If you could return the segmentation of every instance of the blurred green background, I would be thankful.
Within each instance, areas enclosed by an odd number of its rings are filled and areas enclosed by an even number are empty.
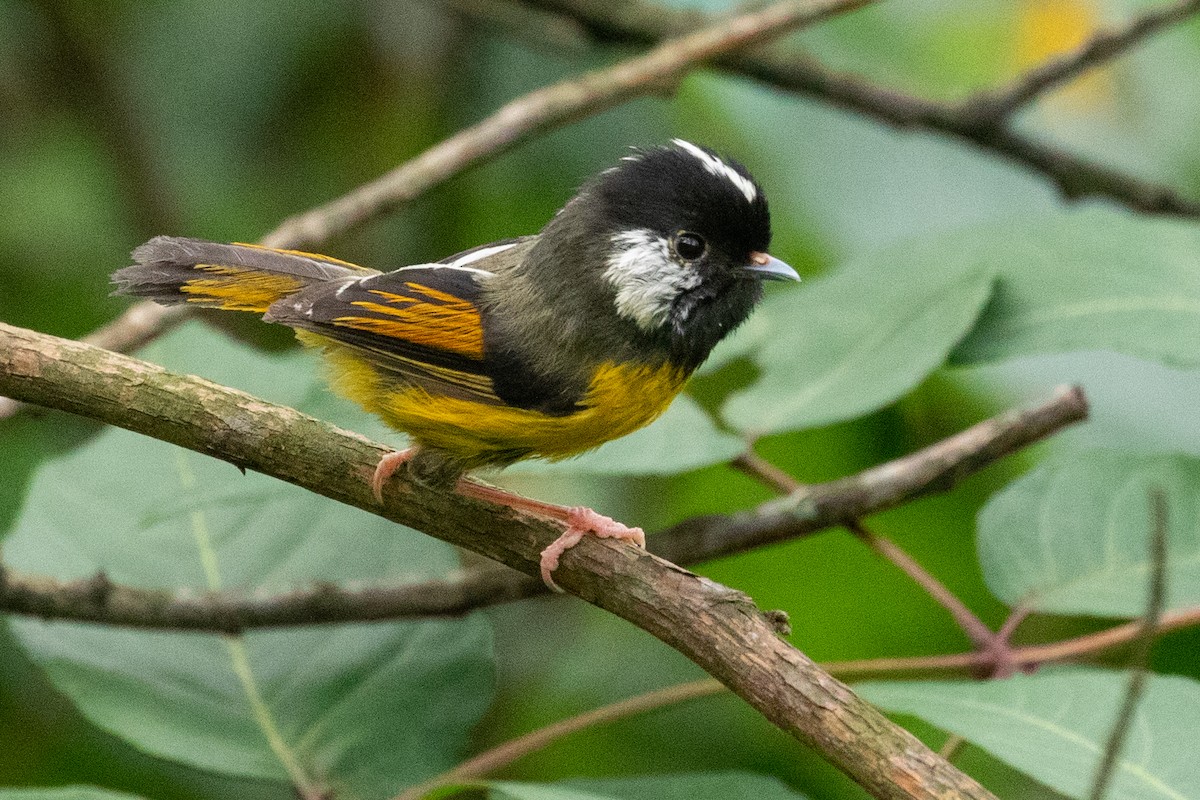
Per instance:
[[[114,318],[129,302],[109,295],[108,276],[137,244],[158,233],[253,242],[288,216],[343,194],[533,88],[611,61],[627,51],[596,46],[571,25],[507,2],[373,2],[366,0],[263,2],[89,2],[0,0],[0,320],[74,338]],[[674,97],[643,99],[540,138],[319,249],[331,255],[384,269],[437,258],[489,240],[536,231],[587,176],[618,158],[626,147],[681,136],[708,144],[745,162],[769,192],[776,232],[772,251],[811,277],[893,241],[1061,205],[1049,182],[983,152],[930,135],[913,135],[736,77],[706,72],[688,77]],[[1018,400],[1044,397],[1059,382],[1083,381],[1095,404],[1094,423],[1061,438],[1200,453],[1200,433],[1178,421],[1200,389],[1198,377],[1112,354],[1032,358],[998,367],[940,372],[897,404],[859,421],[763,440],[758,450],[805,482],[834,478],[929,443]],[[888,3],[790,39],[834,66],[905,91],[951,100],[996,83],[1151,3],[1116,0],[980,3],[906,0]],[[791,615],[794,643],[819,661],[950,652],[968,644],[940,607],[842,531],[831,533],[706,565],[701,571]],[[491,610],[500,667],[498,700],[473,737],[480,747],[631,694],[701,676],[686,660],[637,630],[578,602],[556,598]],[[1190,22],[1052,96],[1019,120],[1023,130],[1199,196],[1200,26]],[[742,768],[779,777],[816,798],[863,797],[861,791],[733,698],[719,697],[581,734],[517,764],[506,775],[532,779]],[[283,797],[283,789],[215,777],[146,756],[93,727],[50,687],[0,628],[0,786],[95,784],[158,798]],[[1031,462],[1023,455],[972,479],[953,493],[880,516],[872,525],[901,543],[993,625],[1007,613],[981,583],[972,536],[974,513],[985,498]],[[766,491],[731,469],[719,466],[672,479],[619,480],[550,473],[513,481],[541,498],[591,501],[651,531],[696,513],[746,508],[768,497]],[[11,525],[37,464],[86,440],[94,427],[56,414],[28,414],[0,424],[0,525]],[[1053,794],[968,746],[958,763],[1006,798]],[[1159,670],[1200,676],[1192,652],[1200,638],[1187,632],[1167,638],[1156,655]],[[692,394],[707,407],[752,375],[738,365],[697,381]],[[1092,629],[1098,620],[1033,620],[1021,633],[1029,641]],[[291,347],[288,330],[243,324],[235,333],[269,349]],[[936,747],[945,735],[917,728]]]

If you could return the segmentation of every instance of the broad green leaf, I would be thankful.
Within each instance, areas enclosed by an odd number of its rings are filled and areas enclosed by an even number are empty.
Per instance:
[[[997,493],[978,515],[978,547],[985,578],[993,593],[1012,606],[1021,605],[1040,612],[1108,616],[1137,616],[1145,610],[1151,565],[1147,548],[1152,525],[1148,494],[1153,487],[1164,491],[1168,510],[1167,607],[1181,607],[1200,603],[1200,461],[1182,456],[1149,456],[1118,452],[1096,451],[1059,455]]]
[[[792,291],[773,294],[758,313],[760,319],[742,335],[759,339],[750,353],[764,371],[759,382],[732,397],[723,412],[730,425],[751,435],[817,427],[861,416],[896,400],[937,368],[972,325],[991,292],[993,275],[986,269],[934,270],[904,270],[895,266],[881,270],[872,258],[845,266],[833,274]],[[729,351],[737,353],[747,350],[735,341]]]
[[[151,754],[227,774],[288,782],[296,770],[347,797],[382,797],[452,765],[491,698],[491,642],[488,621],[479,615],[455,621],[329,626],[257,632],[234,638],[197,634],[159,633],[13,619],[14,634],[55,685],[92,721]],[[264,595],[324,580],[344,584],[411,581],[444,575],[458,566],[452,547],[405,528],[255,473],[244,475],[230,465],[124,431],[113,430],[37,473],[17,526],[5,544],[5,561],[14,569],[71,579],[104,572],[113,582],[198,592],[217,587]],[[191,328],[163,349],[183,348],[189,358],[236,364],[278,395],[306,393],[305,379],[287,360],[269,359],[224,342],[215,334]]]
[[[985,265],[999,276],[997,292],[973,331],[952,354],[953,362],[964,364],[998,360],[1027,354],[1110,349],[1180,367],[1200,365],[1200,231],[1193,223],[1094,209],[967,230],[925,245],[926,256],[964,265]]]
[[[803,800],[804,796],[773,777],[745,772],[714,772],[655,775],[623,778],[571,780],[568,785],[623,800]]]
[[[504,782],[492,782],[490,797],[494,800],[803,800],[804,796],[792,790],[775,778],[750,773],[723,772],[673,774],[611,779],[585,779],[553,784],[535,784]]]
[[[882,682],[857,684],[855,691],[888,711],[912,715],[963,737],[1057,791],[1075,799],[1087,796],[1129,680],[1125,673],[1088,669],[1057,669],[999,680],[972,682]],[[1195,753],[1195,721],[1200,718],[1200,684],[1185,677],[1149,675],[1107,795],[1122,800],[1193,800],[1200,797],[1200,762]]]
[[[660,418],[647,427],[626,436],[607,443],[595,450],[564,461],[553,463],[534,461],[518,463],[504,471],[515,473],[529,473],[633,475],[670,475],[728,461],[745,450],[745,444],[739,437],[718,430],[709,416],[689,397],[680,394]]]
[[[573,789],[565,785],[538,784],[507,782],[490,783],[489,800],[616,800],[617,795],[588,792]]]
[[[67,787],[6,789],[0,789],[0,800],[141,800],[138,796],[87,786],[69,786]]]
[[[725,410],[728,420],[741,430],[760,433],[817,426],[861,415],[894,400],[949,357],[955,364],[972,364],[1038,353],[1108,349],[1186,368],[1200,363],[1200,230],[1186,222],[1146,218],[1108,210],[1090,209],[1019,218],[901,242],[842,266],[829,277],[768,298],[754,318],[717,352],[718,365],[740,356],[752,356],[764,370],[761,383],[734,397]],[[991,301],[980,311],[988,275],[997,281]]]

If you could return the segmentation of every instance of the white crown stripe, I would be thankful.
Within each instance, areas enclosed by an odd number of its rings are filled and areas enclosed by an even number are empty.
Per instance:
[[[757,189],[753,182],[716,156],[689,142],[677,138],[672,140],[673,144],[697,158],[711,174],[724,178],[734,185],[746,198],[748,202],[753,202],[757,195]]]

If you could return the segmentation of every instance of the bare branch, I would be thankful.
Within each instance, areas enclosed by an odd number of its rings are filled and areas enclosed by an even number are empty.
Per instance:
[[[374,501],[368,479],[385,448],[302,414],[195,377],[176,375],[137,359],[0,323],[0,392],[123,427],[278,478],[456,544],[532,575],[537,574],[540,551],[563,532],[560,524],[399,481],[388,489],[382,507]],[[565,555],[555,577],[564,589],[635,624],[680,651],[794,737],[815,749],[878,798],[991,798],[995,797],[858,697],[777,635],[774,618],[761,612],[748,597],[627,544],[587,537]]]
[[[438,786],[479,778],[504,768],[525,756],[546,748],[551,744],[579,731],[700,698],[724,693],[728,689],[719,682],[710,678],[672,686],[638,695],[546,726],[493,747],[418,785],[411,787],[394,800],[419,800]]]
[[[1131,665],[1131,674],[1125,695],[1109,737],[1089,795],[1090,800],[1104,800],[1137,707],[1145,688],[1146,674],[1151,651],[1162,614],[1166,595],[1166,574],[1168,517],[1165,493],[1156,487],[1149,494],[1152,521],[1149,544],[1152,566],[1146,609],[1140,623],[1136,641],[1137,647]]]
[[[906,574],[940,605],[947,610],[975,647],[980,650],[1004,649],[996,634],[947,587],[898,545],[886,538],[876,535],[858,520],[851,520],[845,525],[857,538]]]
[[[1180,23],[1200,11],[1200,0],[1183,0],[1151,9],[1133,19],[1122,28],[1099,32],[1074,51],[1052,59],[1020,76],[1006,87],[980,93],[964,106],[964,113],[976,116],[981,124],[994,125],[1005,124],[1013,114],[1037,99],[1077,78],[1086,72],[1119,57],[1154,34]]]
[[[327,204],[287,220],[262,240],[265,245],[295,247],[324,240],[413,198],[466,168],[502,153],[533,136],[601,112],[639,96],[673,87],[687,72],[719,56],[760,43],[796,28],[867,5],[874,0],[812,0],[775,3],[760,11],[726,19],[660,45],[640,56],[537,90],[510,102],[485,120],[446,139],[413,160]]]
[[[599,113],[637,97],[671,88],[688,72],[721,55],[762,42],[792,30],[866,5],[876,0],[793,0],[773,4],[762,10],[727,19],[662,44],[644,54],[595,71],[542,88],[514,100],[480,122],[444,140],[402,165],[330,202],[290,218],[260,239],[263,245],[279,248],[310,247],[408,202],[463,171],[501,155],[527,139]],[[166,310],[148,300],[132,306],[125,314],[84,339],[125,353],[155,338],[187,314],[187,306]],[[0,421],[20,411],[20,403],[0,397]]]
[[[813,59],[777,47],[730,55],[715,61],[717,66],[901,128],[947,135],[1003,157],[1052,181],[1067,198],[1101,195],[1141,212],[1200,218],[1200,201],[1182,196],[1177,190],[1084,158],[1012,130],[999,118],[982,113],[997,96],[989,91],[962,103],[940,103],[869,83],[859,77],[832,71]],[[593,0],[526,0],[530,5],[557,11],[578,21],[603,40],[638,43],[652,42],[709,22],[711,17],[692,11],[680,11],[641,2],[624,2],[615,11],[612,4]],[[1016,80],[1007,90],[1012,96],[1008,115],[1079,73],[1113,59],[1165,26],[1178,22],[1194,11],[1187,2],[1144,14],[1117,34],[1102,34],[1100,43],[1090,42],[1078,50],[1031,72],[1047,71],[1044,77],[1030,79],[1029,87],[1022,89],[1024,78]]]
[[[465,614],[477,608],[535,595],[542,583],[498,565],[476,568],[466,576],[396,586],[385,585],[351,589],[330,583],[264,596],[249,595],[235,591],[212,592],[136,588],[112,582],[103,574],[72,581],[62,581],[46,576],[21,574],[0,565],[0,611],[32,616],[47,620],[68,620],[147,629],[239,634],[252,629],[303,626],[326,623],[366,622]]]
[[[455,578],[404,585],[350,589],[329,585],[258,598],[228,592],[203,594],[146,590],[111,585],[102,593],[93,590],[100,577],[65,583],[46,577],[9,573],[7,585],[0,583],[0,609],[50,619],[66,619],[136,627],[233,633],[255,628],[456,615],[478,608],[544,594],[545,586],[538,580],[500,566],[477,567]],[[697,518],[674,525],[669,538],[661,533],[650,537],[650,550],[683,565],[699,563],[741,548],[737,536],[753,536],[775,541],[814,533],[844,523],[843,511],[850,507],[861,517],[928,493],[948,491],[962,478],[1085,417],[1087,407],[1081,392],[1075,388],[1059,390],[1051,400],[1030,409],[1009,411],[918,452],[840,480],[801,488],[811,500],[802,507],[809,516],[778,515],[776,500],[742,516],[755,520],[762,513],[777,527],[743,522],[735,526],[727,516]],[[722,533],[722,523],[733,526],[728,536]]]
[[[1086,419],[1088,403],[1078,387],[1063,387],[1047,402],[1034,407],[1008,411],[917,452],[839,480],[803,488],[789,496],[763,504],[751,512],[690,519],[652,536],[651,545],[655,552],[672,561],[690,563],[720,557],[804,535],[897,506],[923,495],[949,490],[968,475],[1071,424]]]
[[[92,10],[86,6],[75,6],[62,0],[38,0],[35,4],[51,32],[50,45],[54,50],[50,62],[58,73],[47,76],[45,89],[69,95],[72,105],[92,129],[111,163],[117,183],[124,197],[123,207],[128,211],[137,230],[147,237],[178,226],[178,202],[153,157],[142,115],[137,110],[113,63],[103,55],[101,47],[110,45],[112,31],[100,25],[113,19],[110,15],[91,17]]]

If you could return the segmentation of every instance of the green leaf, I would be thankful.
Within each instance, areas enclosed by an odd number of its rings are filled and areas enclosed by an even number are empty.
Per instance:
[[[148,632],[15,619],[11,627],[29,654],[89,719],[148,753],[225,774],[281,781],[293,781],[296,772],[354,796],[381,797],[452,766],[492,695],[491,627],[482,615],[454,621],[333,626],[255,632],[241,637]],[[217,587],[266,594],[315,582],[403,582],[443,576],[458,566],[452,547],[387,521],[255,473],[243,474],[228,464],[123,431],[111,430],[66,458],[48,464],[36,477],[16,529],[5,543],[5,561],[14,569],[70,579],[104,572],[113,582],[200,591]],[[288,359],[268,359],[219,339],[216,334],[190,327],[162,349],[182,348],[188,359],[228,372],[228,363],[281,396],[306,394],[308,377]]]
[[[858,684],[854,689],[864,698],[892,712],[910,714],[967,739],[1067,797],[1084,798],[1091,785],[1128,682],[1128,674],[1090,669],[1060,669],[982,682],[883,682]],[[1195,758],[1195,720],[1200,718],[1200,684],[1184,677],[1149,675],[1107,796],[1124,800],[1185,800],[1200,798],[1200,759]]]
[[[942,362],[975,321],[992,289],[992,273],[985,269],[919,269],[921,262],[906,258],[903,251],[896,256],[904,261],[881,268],[875,256],[843,267],[834,274],[793,291],[775,294],[762,305],[755,325],[733,335],[760,339],[752,349],[734,341],[728,352],[741,353],[749,350],[764,372],[759,382],[730,398],[723,416],[736,428],[751,435],[817,427],[860,416],[887,405],[917,385]]]
[[[1200,365],[1200,229],[1191,223],[1095,209],[1023,220],[961,232],[926,247],[928,256],[963,264],[984,265],[1000,276],[997,292],[974,330],[951,355],[954,363],[965,364],[999,360],[1028,354],[1110,349],[1180,367]]]
[[[561,784],[554,785],[510,782],[496,782],[490,784],[489,800],[615,800],[616,795],[578,791]]]
[[[1148,547],[1152,524],[1148,493],[1153,487],[1164,491],[1168,510],[1167,606],[1176,608],[1200,603],[1200,460],[1179,456],[1149,456],[1103,451],[1059,455],[997,493],[978,514],[978,550],[986,581],[995,595],[1009,604],[1047,613],[1111,616],[1137,616],[1145,611],[1151,566]]]
[[[6,789],[0,789],[0,800],[141,800],[138,796],[86,786],[69,786],[67,787]]]
[[[608,442],[597,449],[568,460],[554,463],[539,461],[520,462],[504,470],[513,473],[530,473],[630,475],[670,475],[729,461],[745,449],[745,444],[739,437],[718,430],[709,416],[689,397],[680,394],[660,418],[647,427],[621,438]]]
[[[659,775],[597,780],[572,780],[569,785],[622,800],[801,800],[804,796],[772,777],[747,772],[714,772]]]
[[[972,226],[951,233],[905,241],[844,265],[829,277],[770,297],[752,319],[714,354],[716,368],[737,357],[751,356],[763,369],[761,382],[731,399],[725,417],[738,429],[757,434],[813,427],[860,416],[895,400],[948,358],[955,364],[973,364],[1032,354],[1108,349],[1187,368],[1200,364],[1200,232],[1191,223],[1141,217],[1108,210],[1088,209]],[[989,277],[996,280],[994,295],[980,314]]]
[[[803,796],[776,779],[751,773],[722,772],[718,773],[693,773],[608,779],[575,780],[553,784],[537,784],[506,782],[490,783],[492,800],[803,800]]]

